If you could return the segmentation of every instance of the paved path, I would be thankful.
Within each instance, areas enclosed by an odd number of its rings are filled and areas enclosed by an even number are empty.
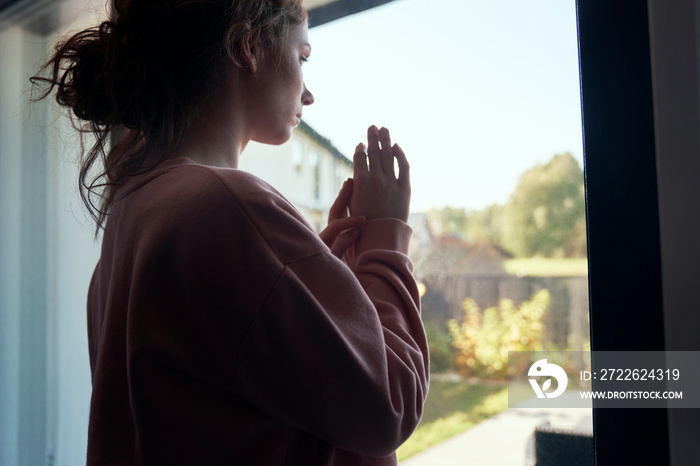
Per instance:
[[[528,442],[536,426],[548,421],[552,427],[581,431],[592,432],[592,413],[591,409],[572,408],[540,409],[516,407],[511,408],[480,423],[470,429],[401,462],[400,466],[451,466],[476,465],[499,466],[526,466]]]

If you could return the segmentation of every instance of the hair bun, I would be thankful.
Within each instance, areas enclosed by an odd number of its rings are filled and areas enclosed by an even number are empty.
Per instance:
[[[72,84],[74,93],[73,112],[80,119],[92,121],[99,124],[105,124],[110,120],[109,116],[115,113],[115,97],[109,81],[109,73],[107,68],[111,68],[109,53],[113,47],[114,33],[109,23],[103,23],[94,33],[91,37],[87,37],[75,46],[75,60],[72,69]]]
[[[134,120],[128,116],[135,110],[131,106],[142,101],[136,91],[143,87],[143,80],[146,74],[145,65],[139,45],[139,35],[120,24],[108,21],[80,32],[58,45],[56,55],[62,63],[63,75],[58,77],[59,69],[54,65],[54,79],[37,79],[58,87],[56,97],[59,104],[69,107],[79,119],[92,122],[98,125],[108,126],[122,124],[130,127]]]

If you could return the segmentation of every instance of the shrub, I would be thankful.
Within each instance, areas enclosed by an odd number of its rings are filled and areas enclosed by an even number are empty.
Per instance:
[[[446,371],[452,368],[452,335],[446,331],[442,330],[434,322],[426,321],[424,324],[429,347],[430,366],[431,372],[441,372]]]
[[[454,364],[457,371],[466,376],[491,377],[505,377],[507,372],[508,351],[542,351],[545,327],[542,320],[551,303],[549,290],[543,289],[534,294],[530,299],[515,306],[512,300],[502,299],[497,306],[489,308],[482,312],[473,299],[467,298],[462,304],[465,314],[461,324],[454,319],[450,320],[448,324],[454,349]]]

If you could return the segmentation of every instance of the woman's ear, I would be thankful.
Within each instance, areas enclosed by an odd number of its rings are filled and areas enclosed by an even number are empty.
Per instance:
[[[259,41],[259,32],[254,35],[248,34],[242,37],[240,48],[241,46],[241,56],[243,63],[250,72],[254,75],[258,73],[261,64],[262,56],[262,48]]]

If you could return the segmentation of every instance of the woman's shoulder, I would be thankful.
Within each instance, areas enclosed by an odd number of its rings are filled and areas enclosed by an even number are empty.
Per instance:
[[[267,193],[277,197],[284,198],[277,190],[263,180],[250,173],[236,169],[213,167],[199,164],[189,159],[181,158],[164,160],[154,168],[129,180],[124,186],[120,188],[115,198],[115,203],[140,191],[150,191],[163,192],[164,185],[173,187],[175,192],[181,194],[184,199],[191,199],[192,193],[203,192],[215,194],[223,189],[230,194],[241,198],[251,196],[255,198],[255,194]],[[213,183],[216,179],[219,183]]]
[[[138,209],[151,211],[149,216],[164,221],[170,230],[188,231],[194,228],[199,232],[203,227],[232,230],[232,232],[253,231],[260,241],[270,247],[281,261],[286,262],[296,260],[307,254],[320,252],[325,247],[309,224],[293,205],[273,187],[258,177],[242,170],[212,167],[198,164],[187,159],[173,159],[164,162],[146,177],[125,188],[119,198],[131,204],[136,204]]]

